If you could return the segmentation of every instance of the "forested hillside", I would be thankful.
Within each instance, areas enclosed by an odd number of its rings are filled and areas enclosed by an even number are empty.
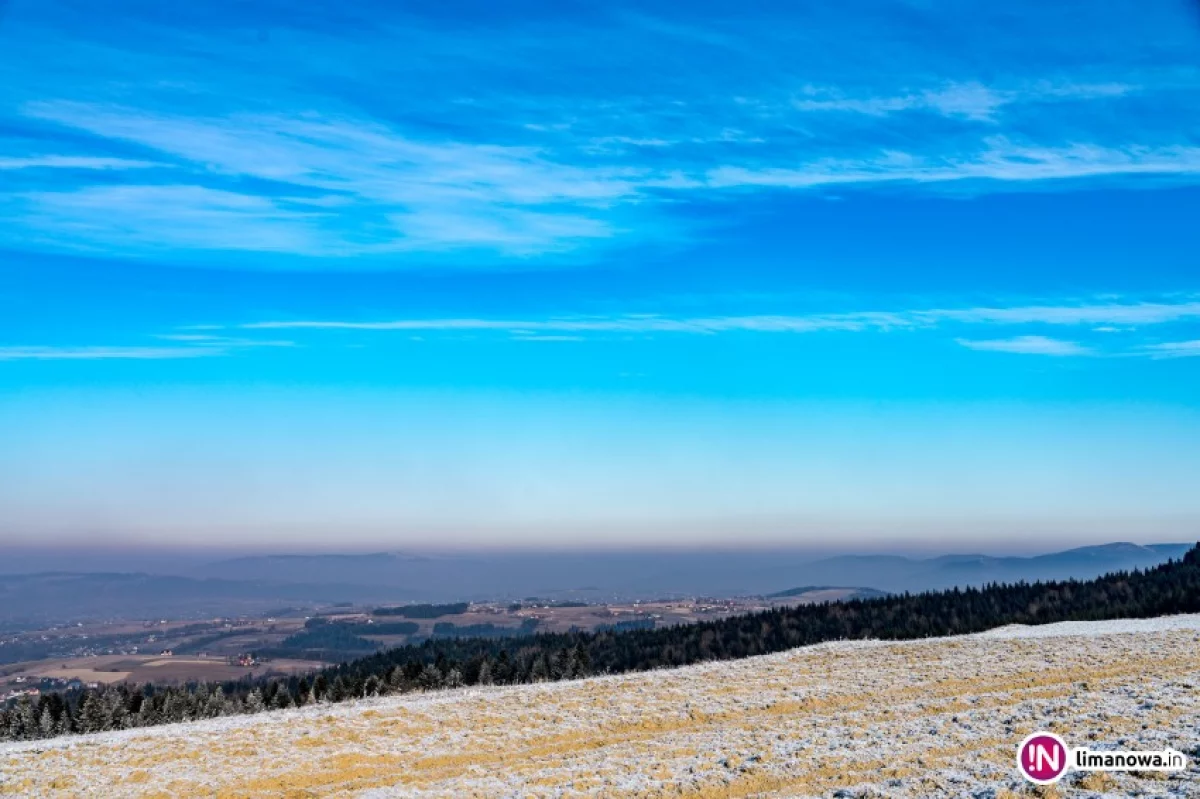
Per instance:
[[[827,641],[872,638],[899,640],[977,632],[1005,625],[1147,617],[1200,612],[1200,544],[1182,558],[1147,570],[1115,573],[1092,580],[1003,585],[774,609],[759,613],[665,629],[543,634],[506,638],[434,638],[419,645],[396,648],[324,670],[311,676],[174,687],[117,685],[106,689],[26,698],[0,713],[0,731],[6,738],[19,740],[148,725],[373,695],[476,684],[504,684],[569,679],[599,673],[619,673],[764,654]]]

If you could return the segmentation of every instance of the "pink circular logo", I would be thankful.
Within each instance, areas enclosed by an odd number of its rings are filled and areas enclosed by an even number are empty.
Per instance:
[[[1023,739],[1017,750],[1017,763],[1019,772],[1030,782],[1041,785],[1054,783],[1066,772],[1068,765],[1068,751],[1064,740],[1058,735],[1048,732],[1036,732]]]

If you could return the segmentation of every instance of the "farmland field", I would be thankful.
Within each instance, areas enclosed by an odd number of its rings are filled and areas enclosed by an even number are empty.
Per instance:
[[[558,683],[418,694],[58,740],[0,746],[0,795],[173,796],[697,796],[1000,797],[1029,794],[1014,772],[1014,745],[1036,728],[1059,732],[1070,745],[1135,749],[1178,748],[1192,756],[1191,769],[1177,774],[1071,775],[1041,796],[1200,796],[1200,773],[1195,769],[1200,718],[1200,615],[1138,621],[1058,624],[1032,628],[1006,628],[975,636],[908,642],[840,642],[750,659],[665,671]]]
[[[173,657],[130,655],[109,655],[91,657],[56,659],[9,665],[9,670],[36,681],[43,678],[76,679],[86,682],[114,683],[128,680],[134,682],[178,683],[193,680],[235,680],[249,675],[258,676],[269,673],[289,673],[309,671],[324,665],[318,662],[290,659],[280,659],[250,667],[229,664],[224,658],[205,658],[182,656]]]

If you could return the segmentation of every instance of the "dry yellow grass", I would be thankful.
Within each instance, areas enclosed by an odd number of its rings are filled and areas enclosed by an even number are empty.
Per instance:
[[[1014,745],[1031,730],[1054,729],[1071,742],[1150,748],[1195,746],[1200,719],[1200,632],[1185,625],[1177,629],[1039,638],[976,637],[924,642],[837,644],[737,662],[585,681],[389,698],[75,739],[65,743],[19,744],[0,748],[0,795],[58,796],[287,797],[342,796],[607,796],[674,797],[828,796],[842,788],[857,796],[1007,796],[1123,796],[1136,787],[1153,795],[1200,796],[1200,777],[1195,770],[1175,775],[1071,775],[1060,790],[1030,790],[1014,773]]]

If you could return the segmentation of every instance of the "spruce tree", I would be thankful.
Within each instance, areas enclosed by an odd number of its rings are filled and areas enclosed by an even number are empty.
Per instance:
[[[105,729],[114,730],[127,728],[127,713],[124,696],[121,691],[111,689],[105,693],[104,707],[105,723]]]
[[[205,702],[204,713],[205,717],[210,718],[218,717],[224,714],[226,702],[224,692],[220,685],[216,685],[208,696]]]
[[[174,723],[183,721],[185,716],[186,708],[175,691],[167,688],[163,693],[163,697],[162,714],[164,723]]]
[[[261,691],[256,687],[247,696],[245,702],[245,712],[250,713],[258,713],[265,709]]]
[[[55,723],[54,736],[60,736],[70,734],[75,731],[73,727],[69,704],[64,703],[63,707],[59,716]]]
[[[150,696],[143,699],[137,715],[137,722],[136,726],[142,727],[153,726],[161,723],[159,714],[156,709],[154,700]]]
[[[209,699],[210,691],[208,684],[202,682],[198,684],[193,694],[195,713],[195,717],[202,718],[207,715],[208,697]]]
[[[574,675],[570,658],[570,651],[564,648],[558,651],[554,657],[551,668],[551,676],[555,680],[571,679]]]
[[[441,687],[442,683],[442,675],[434,664],[426,664],[422,670],[417,680],[418,687],[423,690],[433,690]]]
[[[80,727],[82,733],[94,733],[106,730],[108,721],[103,701],[97,692],[88,691],[85,695],[81,708],[80,717]]]
[[[26,698],[22,698],[12,709],[8,714],[8,719],[6,735],[9,740],[16,741],[25,740],[25,728],[23,716],[20,710],[20,703]]]
[[[477,684],[484,686],[489,686],[493,684],[493,680],[490,661],[485,657],[480,666],[477,679]]]
[[[36,707],[30,697],[26,696],[22,698],[18,708],[25,739],[35,739],[39,733],[39,727]]]
[[[575,677],[586,677],[591,675],[591,660],[587,650],[581,642],[577,643],[573,651],[573,666]]]
[[[506,649],[501,651],[497,659],[495,667],[492,669],[493,679],[495,683],[500,685],[507,684],[512,681],[512,665],[508,651]]]

